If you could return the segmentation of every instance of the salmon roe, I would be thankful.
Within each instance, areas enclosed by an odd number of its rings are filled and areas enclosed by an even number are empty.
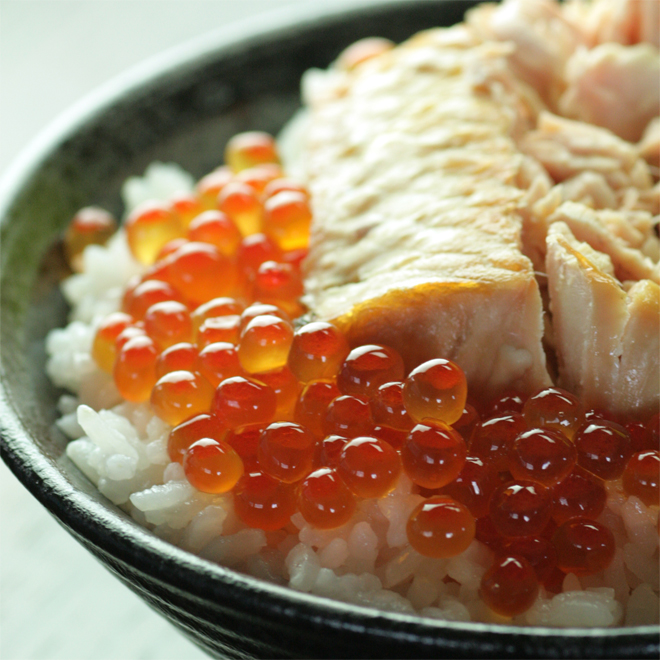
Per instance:
[[[409,518],[406,529],[408,539],[412,547],[424,556],[438,558],[451,557],[462,553],[471,543],[475,535],[475,521],[472,515],[466,507],[448,496],[441,495],[428,498],[414,509]]]
[[[463,371],[453,362],[443,359],[434,359],[426,362],[414,369],[406,379],[403,388],[403,397],[407,411],[416,422],[422,423],[427,419],[440,421],[450,425],[459,420],[463,413],[467,397],[467,382]]]
[[[412,481],[410,498],[424,498],[410,514],[405,530],[411,547],[426,557],[447,558],[462,553],[475,538],[494,552],[494,563],[481,579],[480,598],[496,614],[512,618],[532,606],[541,585],[557,593],[566,572],[590,576],[607,568],[614,553],[613,535],[598,519],[606,505],[608,480],[650,506],[660,504],[658,414],[647,420],[616,420],[609,410],[586,410],[576,396],[552,386],[529,396],[509,389],[486,402],[469,399],[467,381],[460,367],[447,359],[431,359],[407,373],[400,353],[378,343],[355,347],[338,327],[325,321],[302,322],[302,264],[308,250],[311,204],[307,189],[282,173],[273,138],[261,132],[239,135],[227,144],[227,164],[199,180],[194,192],[176,196],[169,204],[147,203],[132,211],[125,224],[130,251],[145,267],[126,287],[120,312],[108,315],[96,328],[91,354],[101,369],[112,374],[119,393],[129,402],[150,402],[153,412],[172,426],[166,448],[171,461],[181,463],[189,482],[200,491],[216,495],[230,492],[233,500],[231,523],[265,530],[272,549],[288,536],[292,516],[299,512],[308,525],[321,530],[338,528],[372,510],[361,501],[386,497],[401,483]],[[74,218],[64,243],[72,260],[88,242],[104,240],[108,218],[90,216],[88,236],[82,220],[89,208]]]
[[[74,216],[70,222],[65,233],[63,243],[65,258],[73,270],[79,272],[83,270],[82,253],[87,246],[95,244],[100,245],[105,244],[110,237],[114,234],[117,228],[117,222],[111,214],[101,208],[90,206],[79,210]]]

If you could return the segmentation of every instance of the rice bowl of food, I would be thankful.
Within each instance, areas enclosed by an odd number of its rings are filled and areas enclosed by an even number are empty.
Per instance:
[[[656,107],[638,90],[627,90],[637,113],[621,126],[616,112],[593,101],[607,96],[602,67],[657,79],[657,36],[634,27],[619,37],[603,5],[509,2],[464,13],[464,3],[385,4],[251,37],[221,50],[206,48],[86,114],[69,138],[44,156],[14,192],[5,221],[3,306],[23,334],[12,334],[3,323],[4,414],[3,457],[67,528],[133,588],[214,654],[235,656],[451,656],[657,655],[658,567],[657,436],[658,364]],[[56,201],[42,242],[28,248],[17,218],[35,223],[35,192]],[[67,225],[60,262],[52,255],[37,278],[43,249]],[[122,145],[88,163],[99,133]],[[366,16],[382,38],[359,42],[358,18]],[[305,111],[290,124],[302,73]],[[62,282],[63,300],[53,291],[67,266],[75,272]],[[26,358],[25,339],[44,348]],[[524,48],[534,23],[534,57]],[[260,72],[243,86],[245,70]],[[116,232],[110,213],[124,221]],[[336,646],[323,641],[334,630]]]

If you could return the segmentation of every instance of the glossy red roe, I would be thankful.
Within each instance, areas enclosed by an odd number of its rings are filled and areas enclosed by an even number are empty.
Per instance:
[[[159,354],[154,343],[147,335],[133,337],[126,342],[118,353],[113,369],[113,378],[118,391],[125,400],[137,403],[149,400],[152,389],[156,382],[156,361]]]
[[[519,434],[511,445],[509,469],[514,479],[535,481],[546,486],[551,486],[562,480],[570,474],[576,463],[577,458],[575,445],[571,443],[563,433],[550,429],[533,429]]]
[[[185,452],[183,466],[186,477],[193,487],[203,492],[217,494],[228,492],[236,485],[243,473],[243,464],[237,453],[225,441],[208,438],[203,438],[192,444]]]
[[[500,483],[497,473],[492,466],[485,463],[479,457],[468,456],[461,471],[455,479],[444,487],[443,492],[465,505],[476,519],[488,515],[490,497],[495,489]]]
[[[341,435],[351,438],[369,434],[373,426],[369,404],[365,400],[350,396],[338,396],[328,406],[322,423],[323,435]]]
[[[529,428],[535,428],[546,427],[555,429],[564,433],[568,438],[572,438],[580,425],[584,422],[585,410],[583,405],[576,396],[560,388],[552,387],[544,389],[529,397],[523,406],[523,415]]]
[[[209,408],[214,395],[214,388],[202,375],[188,371],[180,370],[167,373],[156,382],[152,390],[150,399],[152,408],[156,414],[170,425],[174,426],[196,415],[206,412]]]
[[[266,426],[262,424],[252,424],[228,431],[225,436],[224,439],[239,455],[243,461],[246,472],[261,471],[258,462],[258,448],[262,433]]]
[[[274,139],[270,134],[259,131],[241,132],[233,136],[226,145],[224,155],[226,163],[233,172],[239,172],[245,169],[264,163],[275,163],[279,162],[276,143]]]
[[[187,371],[195,371],[197,368],[198,352],[196,347],[192,344],[186,342],[182,342],[173,345],[164,350],[159,356],[156,363],[156,374],[159,379],[170,372],[182,370]]]
[[[294,410],[302,387],[288,367],[284,367],[263,373],[257,373],[252,376],[267,385],[275,392],[277,404],[276,413],[276,419],[280,421],[295,421],[295,415]]]
[[[331,402],[341,394],[333,381],[309,381],[302,391],[295,406],[295,421],[312,431],[319,439],[326,435],[323,428],[328,408]]]
[[[401,450],[401,457],[403,468],[408,477],[416,484],[425,488],[433,489],[442,487],[454,480],[463,469],[467,452],[464,440],[457,431],[442,422],[438,422],[432,425],[417,424],[411,431]]]
[[[340,461],[342,449],[348,441],[346,437],[335,435],[330,435],[325,438],[317,446],[315,461],[316,465],[320,467],[329,467],[336,468]]]
[[[266,198],[264,205],[264,229],[278,244],[285,251],[307,246],[309,240],[310,224],[312,215],[307,194],[291,190],[282,190]]]
[[[196,335],[196,344],[201,349],[211,344],[220,343],[225,343],[238,344],[240,335],[240,316],[236,315],[223,315],[225,316],[210,317],[205,319],[201,324]]]
[[[427,419],[441,421],[450,425],[459,420],[463,413],[467,396],[467,383],[465,375],[459,366],[447,359],[434,359],[421,364],[412,371],[405,380],[403,388],[403,396],[406,409],[416,422],[421,423]]]
[[[397,429],[408,431],[412,429],[415,424],[405,408],[403,397],[403,383],[399,382],[389,382],[380,386],[375,393],[370,402],[373,419],[376,424],[388,426]]]
[[[65,257],[72,270],[79,272],[83,270],[82,253],[87,246],[95,244],[103,245],[114,234],[117,228],[117,222],[111,214],[101,208],[91,206],[80,209],[74,216],[70,222],[65,233],[63,243]]]
[[[531,564],[522,556],[507,556],[499,556],[492,566],[482,577],[479,592],[480,597],[491,610],[502,616],[511,617],[521,614],[530,608],[534,604],[539,592],[539,584],[537,576]]]
[[[269,425],[263,432],[260,439],[258,449],[258,459],[261,470],[270,476],[286,483],[293,483],[300,480],[310,472],[313,462],[315,450],[315,439],[312,433],[300,425],[289,422],[276,422]]]
[[[660,505],[660,450],[648,450],[634,454],[628,462],[622,476],[622,481],[624,489],[629,495],[637,497],[647,506]]]
[[[469,448],[472,455],[478,456],[487,463],[492,465],[497,471],[506,471],[508,467],[511,448],[516,437],[527,429],[523,416],[519,414],[512,414],[488,419],[476,425]]]
[[[370,397],[374,395],[379,387],[388,382],[403,380],[404,372],[404,366],[402,358],[394,349],[384,346],[372,344],[367,344],[354,349],[348,354],[341,367],[337,377],[337,386],[343,394],[360,397]]]
[[[191,341],[193,332],[192,323],[188,309],[184,304],[171,300],[157,303],[148,308],[144,318],[145,328],[146,333],[150,336],[161,350],[178,343]]]
[[[156,202],[145,202],[134,209],[127,218],[124,224],[126,230],[127,240],[130,250],[137,260],[144,264],[153,264],[161,248],[171,240],[181,236],[184,231],[178,216],[164,205]]]
[[[625,428],[611,421],[603,420],[601,421],[589,421],[579,427],[574,437],[574,441],[577,452],[578,462],[580,466],[602,479],[607,480],[617,479],[622,475],[631,452],[631,444],[630,435]]]
[[[452,427],[460,433],[468,446],[471,442],[475,431],[480,421],[479,413],[473,405],[466,403],[462,415],[457,421],[452,424]]]
[[[463,552],[470,545],[475,535],[475,522],[474,518],[467,508],[462,504],[445,495],[439,495],[427,499],[419,504],[412,512],[409,518],[406,529],[407,537],[412,547],[421,554],[428,557],[440,558],[453,557]]]
[[[552,509],[552,495],[550,490],[538,483],[527,481],[513,481],[501,485],[494,491],[490,501],[489,508],[490,516],[495,526],[504,536],[511,537],[531,536],[539,534],[550,520]]]
[[[535,536],[508,539],[504,542],[502,548],[502,552],[509,556],[513,556],[524,557],[530,564],[536,573],[538,580],[542,583],[549,579],[557,564],[557,554],[554,546],[551,541],[546,538]]]
[[[299,316],[304,311],[298,299],[303,295],[302,277],[296,268],[290,264],[271,261],[266,261],[260,265],[254,276],[253,285],[253,296],[262,302],[276,304],[293,317]]]
[[[275,369],[279,369],[287,365],[289,350],[293,341],[293,327],[289,322],[273,315],[259,315],[250,320],[241,333],[238,349],[239,360],[243,369],[248,373],[266,372]]]
[[[276,396],[272,389],[266,385],[253,379],[238,376],[222,381],[216,389],[212,405],[212,411],[227,429],[234,429],[251,424],[269,424],[274,418],[276,407]]]
[[[263,209],[257,193],[250,185],[237,180],[233,180],[224,186],[218,195],[217,204],[219,210],[229,216],[238,228],[243,236],[249,236],[261,231],[262,223]]]
[[[232,220],[224,213],[218,210],[208,210],[196,217],[192,222],[188,228],[188,236],[190,241],[208,243],[215,246],[221,253],[227,256],[232,256],[236,251],[241,241],[242,237],[241,233]]]
[[[555,521],[560,524],[572,518],[583,517],[594,519],[600,515],[606,504],[607,494],[602,482],[588,472],[576,469],[561,482],[552,488],[553,501],[552,508],[552,516]]]
[[[173,428],[168,437],[168,454],[171,461],[182,463],[186,450],[195,442],[203,438],[211,438],[217,440],[223,439],[226,433],[226,431],[216,418],[206,413],[202,413],[181,423]]]
[[[526,397],[512,390],[502,394],[493,400],[485,407],[483,416],[486,418],[503,416],[522,412]]]
[[[98,366],[104,371],[108,373],[112,373],[113,368],[116,356],[115,342],[120,333],[132,324],[133,318],[128,314],[121,312],[114,312],[105,317],[98,327],[95,334],[91,350],[92,357]]]
[[[269,261],[273,261],[278,262],[282,261],[282,252],[278,245],[269,237],[262,233],[254,233],[243,238],[239,247],[236,258],[240,268],[246,273],[253,276],[257,271],[262,263]]]
[[[123,297],[122,307],[124,311],[136,320],[143,319],[147,311],[152,305],[160,302],[173,301],[184,302],[180,293],[168,283],[160,280],[149,279],[142,282],[136,283],[134,287],[129,287]]]
[[[331,529],[339,527],[349,521],[355,511],[356,503],[354,496],[334,470],[327,467],[316,469],[302,481],[298,490],[298,507],[303,517],[311,526],[321,529]]]
[[[206,345],[199,353],[197,360],[197,367],[201,374],[216,388],[223,380],[237,376],[242,375],[242,369],[241,369],[236,348],[232,343],[226,342],[217,342]]]
[[[305,324],[295,331],[288,358],[288,366],[300,382],[304,383],[314,380],[331,379],[335,377],[342,363],[349,352],[349,346],[344,336],[336,327],[329,323],[317,321]]]
[[[593,575],[601,572],[607,568],[613,559],[615,551],[615,541],[611,531],[604,525],[593,520],[582,518],[575,518],[562,523],[554,534],[552,542],[557,552],[557,565],[564,573],[572,573],[579,576]]]
[[[345,444],[342,449],[337,471],[344,482],[356,496],[363,498],[380,498],[393,490],[401,472],[401,464],[399,456],[395,450],[387,443],[372,437],[358,437]]]
[[[216,317],[241,315],[245,308],[244,304],[233,298],[229,297],[218,297],[210,300],[200,305],[192,311],[191,316],[195,330],[197,331],[206,319]]]
[[[379,424],[373,426],[371,433],[372,436],[389,444],[394,449],[398,451],[402,448],[408,436],[408,431],[397,429],[384,425],[377,425]]]
[[[294,487],[271,477],[256,469],[245,473],[234,488],[234,510],[239,519],[249,527],[272,531],[280,529],[286,526],[296,509],[296,500]]]

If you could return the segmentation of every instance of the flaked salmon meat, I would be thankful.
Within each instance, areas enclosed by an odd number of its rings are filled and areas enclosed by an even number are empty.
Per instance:
[[[337,65],[325,72],[310,72],[302,85],[308,114],[303,126],[298,170],[305,176],[311,192],[315,216],[306,267],[306,303],[314,316],[337,323],[353,343],[387,343],[401,352],[409,368],[434,357],[452,358],[464,369],[475,395],[488,398],[512,387],[526,393],[556,381],[596,405],[631,414],[651,414],[659,405],[658,294],[660,244],[657,231],[660,194],[654,150],[658,106],[646,103],[644,113],[634,114],[634,132],[605,121],[596,126],[566,107],[575,79],[575,58],[603,45],[594,33],[597,15],[603,20],[603,3],[569,3],[563,6],[549,0],[507,0],[498,7],[486,5],[473,10],[464,24],[422,32],[403,44],[353,66]],[[652,78],[660,60],[653,33],[643,45],[644,58],[630,57],[627,48],[640,52],[641,30],[635,40],[616,45],[622,62],[634,61],[643,76]],[[628,85],[621,91],[623,107],[650,95],[643,85]],[[533,46],[525,38],[525,24],[539,37]],[[547,86],[533,70],[544,63]],[[608,286],[594,286],[596,270]]]

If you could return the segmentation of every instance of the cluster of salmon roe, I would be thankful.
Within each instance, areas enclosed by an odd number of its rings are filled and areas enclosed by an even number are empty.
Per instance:
[[[237,517],[247,526],[273,531],[285,528],[296,511],[313,527],[332,530],[350,521],[361,499],[381,498],[394,490],[403,472],[426,499],[411,512],[406,529],[410,545],[424,556],[443,558],[461,554],[475,538],[492,548],[496,560],[481,581],[481,597],[493,611],[510,618],[530,608],[542,586],[555,592],[566,574],[589,575],[605,570],[614,556],[614,536],[598,519],[606,504],[606,482],[616,480],[622,490],[649,505],[660,505],[658,415],[645,422],[614,420],[603,411],[586,410],[575,396],[554,386],[526,396],[510,391],[487,403],[469,400],[466,376],[448,359],[431,359],[407,373],[401,356],[392,347],[374,344],[352,347],[337,326],[321,321],[293,324],[301,312],[301,262],[306,253],[311,215],[306,189],[282,174],[272,137],[248,132],[229,141],[226,156],[227,165],[200,179],[193,195],[178,197],[169,204],[148,204],[134,211],[126,221],[127,240],[135,257],[146,265],[145,273],[127,286],[121,311],[109,315],[98,327],[91,352],[100,368],[112,374],[121,396],[133,402],[149,401],[155,413],[173,427],[168,442],[170,460],[181,463],[189,482],[204,493],[231,493]]]

